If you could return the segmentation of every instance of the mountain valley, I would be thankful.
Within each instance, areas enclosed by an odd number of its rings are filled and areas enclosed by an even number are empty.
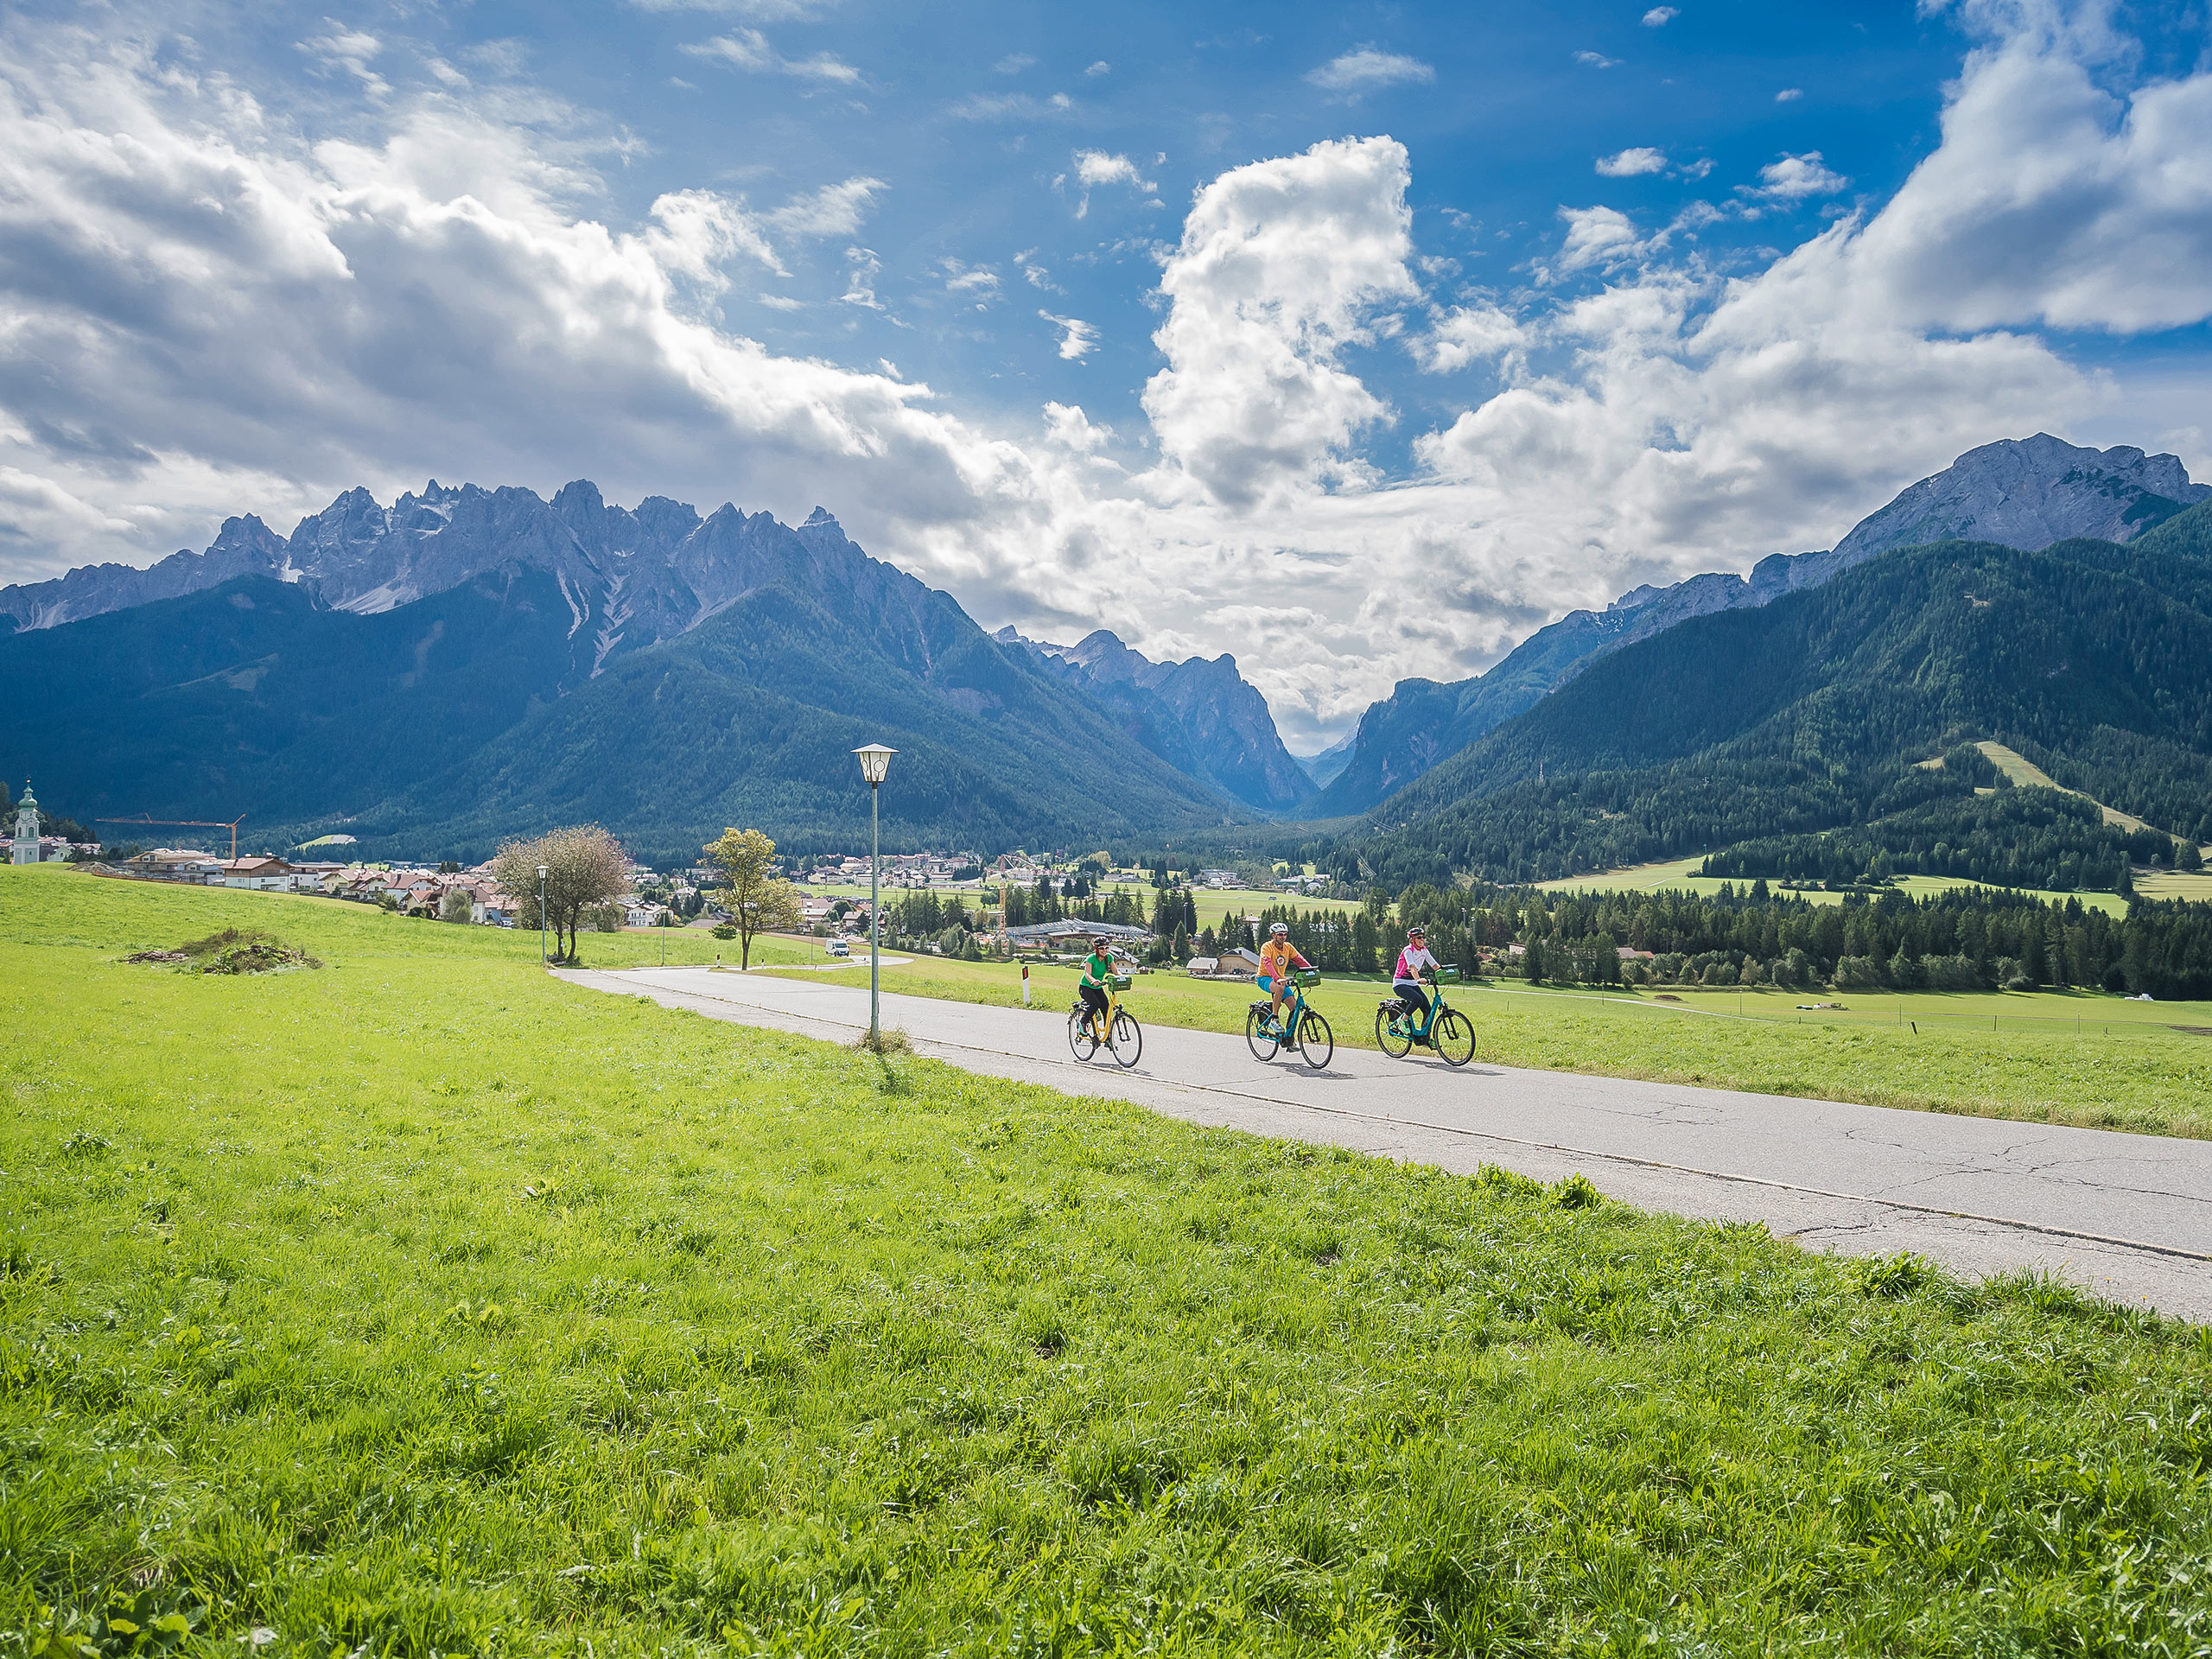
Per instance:
[[[251,517],[230,519],[207,550],[0,590],[0,668],[17,687],[8,760],[78,813],[247,818],[275,845],[342,831],[362,849],[480,855],[506,836],[584,818],[610,823],[653,856],[679,857],[725,823],[760,823],[795,851],[849,847],[868,798],[844,751],[878,736],[906,753],[885,802],[887,842],[1000,849],[1065,843],[1296,849],[1386,880],[1538,879],[1923,814],[1986,868],[2020,813],[1958,811],[1974,785],[1928,761],[1963,741],[1995,738],[2171,837],[2212,839],[2211,497],[2172,456],[2082,449],[2042,435],[1977,448],[1864,520],[1833,548],[1634,593],[1541,627],[1483,676],[1453,683],[1406,679],[1332,747],[1299,761],[1232,656],[1155,663],[1103,629],[1069,646],[982,630],[952,598],[859,550],[822,508],[796,527],[727,505],[709,515],[663,497],[621,509],[582,480],[543,499],[529,490],[431,484],[386,507],[355,489],[281,537]],[[2031,828],[2079,880],[2112,881],[2128,849],[2043,814]],[[1819,861],[1795,842],[1773,856]]]

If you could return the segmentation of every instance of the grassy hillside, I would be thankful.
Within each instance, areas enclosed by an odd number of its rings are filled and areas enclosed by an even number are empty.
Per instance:
[[[2198,1332],[2102,1308],[2034,1281],[1964,1288],[1908,1260],[1854,1264],[1806,1255],[1751,1229],[1665,1221],[1500,1174],[1471,1180],[1172,1124],[1127,1109],[710,1022],[553,982],[470,931],[260,899],[0,872],[0,970],[11,1112],[0,1124],[0,1630],[57,1631],[61,1651],[650,1653],[1528,1650],[2184,1651],[2202,1614],[2189,1560],[2212,1521],[2203,1413],[2212,1351]],[[213,915],[292,928],[329,966],[265,979],[195,978],[116,960]]]

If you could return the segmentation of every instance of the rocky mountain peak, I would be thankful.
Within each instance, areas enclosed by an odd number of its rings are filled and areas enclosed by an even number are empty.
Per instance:
[[[1290,811],[1314,792],[1314,784],[1284,747],[1263,696],[1239,675],[1232,656],[1159,663],[1127,645],[1111,630],[1097,629],[1071,646],[1027,639],[1008,626],[992,636],[1003,645],[1027,651],[1063,678],[1081,687],[1114,712],[1126,730],[1157,755],[1185,772],[1209,779],[1234,799],[1266,811]]]
[[[2178,457],[2122,446],[2100,452],[2039,433],[2024,440],[2003,440],[1968,451],[1946,469],[1911,486],[1839,541],[1832,556],[1839,569],[1890,549],[1951,539],[1982,540],[2032,551],[2076,536],[2125,543],[2143,530],[2212,495],[2212,486],[2193,483]]]

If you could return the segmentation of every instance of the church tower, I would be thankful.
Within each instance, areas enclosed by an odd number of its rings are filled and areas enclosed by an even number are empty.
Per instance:
[[[18,804],[11,862],[16,865],[34,864],[40,861],[40,817],[38,806],[28,779],[22,796]]]

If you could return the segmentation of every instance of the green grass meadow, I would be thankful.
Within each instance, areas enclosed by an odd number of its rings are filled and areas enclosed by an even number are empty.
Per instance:
[[[1124,1107],[715,1021],[550,979],[513,938],[298,899],[124,884],[41,868],[0,871],[0,1000],[7,1035],[0,1170],[0,1655],[895,1654],[2202,1654],[2212,1641],[2212,1341],[2028,1277],[1963,1287],[1910,1259],[1853,1262],[1802,1252],[1761,1230],[1638,1215],[1574,1179],[1548,1188],[1495,1171],[1473,1179],[1174,1123]],[[206,977],[118,959],[227,926],[269,928],[327,966],[264,976]]]
[[[2177,1027],[2212,1028],[2212,1004],[2131,1002],[2107,994],[1854,994],[1683,989],[1599,992],[1530,988],[1507,982],[1446,987],[1447,998],[1475,1023],[1479,1061],[1955,1113],[2201,1137],[2212,1135],[2212,1036]],[[1141,1020],[1163,1026],[1241,1033],[1253,992],[1249,986],[1160,971],[1138,976],[1125,1001]],[[1019,967],[923,957],[880,973],[884,990],[1005,1006],[1020,1005]],[[1382,979],[1333,976],[1308,994],[1331,1023],[1338,1046],[1373,1049],[1376,1004],[1389,989]],[[1074,999],[1075,968],[1038,965],[1032,968],[1032,1007],[1061,1016]],[[830,976],[864,982],[865,961]],[[1798,1004],[1815,1001],[1845,1006],[1801,1013]]]
[[[1543,890],[1560,893],[1683,892],[1713,898],[1726,886],[1740,889],[1745,882],[1699,874],[1707,855],[1701,855],[1537,883]],[[2063,904],[2069,898],[2114,917],[2125,916],[2128,902],[2120,894],[2090,891],[2062,893],[2047,890],[2001,888],[1966,879],[1913,874],[1891,878],[1894,890],[1921,901],[1955,889],[2020,892],[2044,902]],[[2212,895],[2212,879],[2168,873],[2137,878],[2138,888],[2152,897],[2202,899]],[[1849,895],[1814,888],[1786,888],[1776,882],[1776,890],[1817,905],[1842,905]]]

